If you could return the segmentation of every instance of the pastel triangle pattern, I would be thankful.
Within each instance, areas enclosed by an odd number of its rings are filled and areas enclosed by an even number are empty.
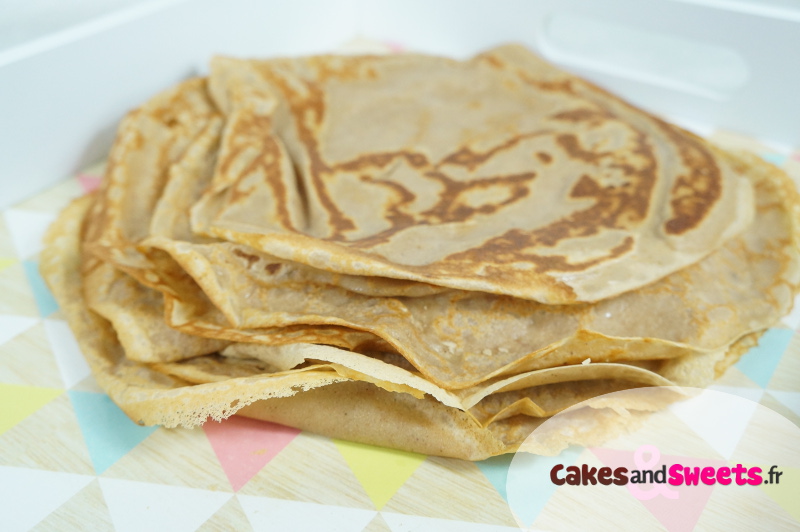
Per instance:
[[[27,259],[39,253],[43,247],[43,236],[56,217],[54,213],[45,213],[20,209],[10,209],[4,212],[9,234],[20,259]]]
[[[49,342],[63,381],[66,388],[71,388],[82,381],[90,375],[90,370],[82,354],[75,338],[67,323],[61,320],[45,319],[43,323]]]
[[[60,472],[56,472],[34,469],[0,466],[0,517],[3,532],[26,531],[30,529],[63,504],[92,481],[94,477]]]
[[[800,392],[799,392],[768,390],[768,394],[774,397],[778,401],[800,417]]]
[[[751,388],[717,385],[712,385],[706,388],[712,392],[709,393],[713,394],[717,392],[736,397],[730,400],[736,404],[731,406],[741,407],[739,399],[743,399],[752,402],[755,409],[755,404],[760,402],[766,390],[759,388]],[[727,400],[727,398],[723,396],[718,396],[717,401],[719,403]],[[675,409],[680,410],[676,405]]]
[[[173,532],[186,532],[195,531],[232,497],[231,493],[212,491],[191,488],[100,477],[99,482],[116,532],[133,532],[162,530]]]
[[[379,511],[377,514],[364,529],[363,532],[391,532],[391,530]]]
[[[113,531],[114,527],[97,478],[95,477],[87,486],[73,496],[42,520],[35,528],[36,532],[47,531],[62,532],[62,531],[90,529],[100,531]],[[86,525],[91,522],[91,526]]]
[[[795,525],[796,529],[800,530],[800,500],[800,468],[796,468],[780,466],[777,469],[783,473],[778,479],[777,483],[768,484],[763,481],[759,486],[764,492],[790,514],[795,521]],[[765,479],[768,478],[769,465],[762,465],[762,475]]]
[[[6,315],[0,315],[0,345],[8,341],[29,329],[39,322],[40,319],[20,316]]]
[[[770,152],[763,152],[759,154],[763,159],[779,167],[783,166],[787,160],[788,156],[782,154]]]
[[[377,509],[381,509],[414,472],[426,459],[425,455],[353,442],[333,439],[334,443],[357,478]]]
[[[58,305],[44,281],[40,275],[38,261],[26,260],[23,263],[23,267],[30,286],[32,290],[39,313],[43,317],[49,316],[59,309]]]
[[[481,461],[475,463],[506,502],[508,499],[506,487],[509,467],[514,456],[513,454],[504,454]]]
[[[410,532],[425,531],[448,532],[519,532],[521,528],[514,528],[498,525],[475,523],[402,514],[382,512],[382,516],[392,532]]]
[[[691,532],[695,527],[707,504],[715,485],[706,485],[698,480],[697,485],[646,484],[641,486],[630,482],[627,486],[632,496],[638,499],[669,532]],[[624,467],[628,469],[630,480],[632,471],[649,468],[636,465],[635,452],[628,450],[594,448],[590,450],[606,465],[613,469]],[[681,464],[685,467],[693,468],[713,467],[718,468],[728,465],[724,460],[704,459],[691,457],[662,455],[658,464],[653,469],[657,470],[663,465]],[[655,496],[649,490],[656,490]],[[668,496],[665,491],[674,495]],[[643,494],[638,497],[636,493]]]
[[[61,394],[64,390],[37,387],[6,384],[0,384],[0,435],[19,423]]]
[[[239,495],[235,495],[241,504],[255,532],[270,532],[274,531],[289,532],[303,532],[321,530],[328,532],[360,532],[375,518],[376,511],[287,500],[264,497]]]
[[[779,328],[771,328],[764,333],[757,346],[749,350],[735,366],[762,388],[766,388],[781,358],[793,335],[793,330]]]
[[[17,262],[17,260],[13,258],[0,258],[0,271],[2,271]]]
[[[705,389],[697,396],[670,405],[669,410],[723,457],[730,458],[746,430],[763,394],[763,390],[740,388],[727,389],[723,387],[716,387],[712,389]],[[731,389],[733,393],[726,393]],[[749,397],[743,396],[749,393]]]
[[[101,393],[77,391],[72,390],[68,392],[94,467],[97,474],[101,474],[157,429],[157,427],[142,427],[137,425],[126,416],[111,400],[107,395]]]
[[[92,175],[88,174],[77,174],[77,180],[84,194],[91,193],[99,187],[102,180],[102,177]]]
[[[386,45],[392,53],[401,53],[405,51],[407,47],[401,43],[394,41],[385,41]]]
[[[532,525],[558,487],[549,481],[550,470],[557,464],[562,464],[566,467],[574,464],[582,454],[582,449],[575,447],[569,447],[556,456],[541,456],[523,452],[519,452],[515,454],[507,474],[507,500],[518,522],[527,528]]]
[[[238,499],[234,495],[225,504],[203,523],[203,525],[196,532],[217,532],[230,530],[237,532],[254,532]]]
[[[221,422],[208,421],[202,427],[234,491],[238,491],[257,473],[289,444],[302,431],[274,423],[233,416]]]
[[[794,303],[792,309],[789,314],[785,316],[781,319],[781,323],[789,328],[793,330],[797,330],[800,326],[800,293],[795,298]]]

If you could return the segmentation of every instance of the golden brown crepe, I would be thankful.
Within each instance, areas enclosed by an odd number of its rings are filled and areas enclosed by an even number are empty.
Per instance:
[[[386,341],[431,381],[449,389],[471,386],[493,377],[555,365],[580,363],[589,351],[594,362],[627,359],[662,359],[722,349],[744,333],[766,328],[790,309],[795,288],[797,261],[792,243],[793,220],[778,198],[788,191],[764,179],[770,170],[756,161],[750,168],[758,201],[757,220],[743,233],[701,261],[644,288],[589,305],[546,305],[505,296],[457,290],[417,297],[377,297],[357,294],[315,278],[310,271],[231,243],[192,244],[161,241],[161,246],[195,279],[214,305],[237,330],[304,324],[330,324],[370,332]],[[183,324],[167,317],[173,326],[184,331]]]
[[[163,175],[164,189],[153,210],[149,233],[140,233],[139,250],[146,250],[162,264],[169,260],[157,250],[167,251],[178,264],[131,270],[128,260],[116,262],[117,266],[137,275],[142,282],[171,275],[166,285],[175,285],[174,277],[187,271],[200,286],[190,283],[176,293],[157,282],[152,285],[166,292],[169,324],[185,332],[221,339],[281,344],[290,341],[314,341],[312,327],[304,340],[294,337],[286,340],[282,326],[339,326],[351,329],[350,340],[336,340],[328,336],[316,341],[361,350],[376,346],[382,339],[437,384],[450,388],[463,388],[500,375],[583,360],[588,350],[595,361],[672,358],[692,352],[720,349],[747,331],[762,329],[788,310],[792,281],[781,275],[760,275],[757,270],[783,270],[790,259],[780,248],[775,255],[760,257],[754,252],[762,243],[747,245],[744,234],[731,240],[721,251],[648,287],[591,305],[554,306],[486,293],[444,289],[425,284],[332,273],[276,258],[243,245],[200,237],[192,232],[185,214],[214,176],[220,128],[213,128],[190,143],[179,163],[170,167],[150,162],[151,173]],[[789,221],[760,217],[771,227],[753,226],[748,231],[761,231],[761,237],[791,232]],[[148,180],[137,180],[127,186],[108,185],[104,198],[118,190],[147,186]],[[103,216],[90,221],[89,250],[98,249],[91,241],[94,227],[107,222]],[[157,117],[165,113],[155,102],[146,111]],[[200,91],[202,87],[191,81],[183,90]],[[131,218],[120,205],[118,218]],[[196,355],[189,350],[174,350],[188,357]],[[158,161],[146,156],[146,144],[139,159]],[[736,169],[736,162],[725,156],[726,164]],[[740,283],[741,275],[750,275],[750,282]],[[113,169],[113,175],[121,175],[125,169]],[[774,293],[775,297],[764,299],[764,293]],[[147,125],[155,118],[142,119]],[[140,213],[140,223],[148,220]]]
[[[629,372],[649,375],[650,384],[675,384],[655,373],[625,365],[614,372],[611,364],[578,365],[571,370],[597,374],[587,380],[548,383],[546,377],[534,386],[516,390],[513,383],[498,386],[475,408],[466,406],[475,399],[460,399],[397,367],[394,372],[382,368],[380,379],[369,375],[370,367],[362,366],[364,372],[326,369],[321,365],[304,367],[296,371],[249,363],[225,364],[213,359],[188,359],[182,375],[128,359],[110,322],[89,309],[82,297],[80,227],[92,198],[87,197],[74,202],[61,216],[47,236],[48,246],[42,256],[41,267],[71,326],[99,384],[132,419],[141,424],[196,426],[208,418],[221,419],[236,412],[348,439],[420,452],[475,460],[514,450],[545,415],[549,415],[589,397],[638,385],[636,381],[626,381]],[[714,372],[714,366],[725,356],[736,358],[742,351],[737,343],[725,353],[706,358],[689,357],[682,361],[692,375],[699,369]],[[295,344],[296,355],[305,358],[326,358],[322,352],[339,349],[325,346]],[[753,345],[746,336],[743,346]],[[341,351],[343,358],[351,352]]]
[[[227,118],[213,183],[193,211],[194,231],[244,244],[282,258],[341,273],[407,279],[558,304],[599,300],[641,287],[700,259],[750,223],[753,195],[747,180],[708,144],[625,103],[603,91],[548,64],[519,46],[500,47],[466,62],[416,55],[381,57],[321,57],[252,61],[218,58],[212,64],[209,90]]]
[[[167,315],[168,322],[182,331],[229,339],[228,333],[197,330],[202,322],[223,329],[229,322],[241,335],[250,330],[304,324],[330,324],[373,333],[402,354],[429,379],[446,388],[463,388],[496,376],[561,364],[580,363],[589,351],[594,361],[612,361],[622,359],[660,359],[722,348],[745,332],[763,329],[789,310],[794,289],[796,262],[791,245],[793,220],[775,198],[788,192],[768,180],[770,168],[756,160],[749,163],[758,202],[758,219],[743,233],[701,261],[647,287],[591,305],[554,306],[485,293],[454,290],[414,297],[377,297],[339,287],[330,274],[265,255],[241,245],[224,242],[200,244],[151,237],[147,242],[167,251],[192,276],[209,299],[194,304],[188,319]],[[764,253],[765,244],[785,242]]]
[[[41,270],[62,306],[99,383],[130,417],[139,423],[192,426],[237,412],[339,437],[426,453],[477,459],[513,450],[541,420],[592,396],[640,386],[705,386],[753,344],[761,332],[789,310],[800,283],[800,200],[785,174],[752,155],[727,153],[545,63],[520,47],[503,47],[462,62],[420,55],[345,58],[332,56],[261,61],[215,60],[210,78],[190,80],[154,98],[123,121],[101,191],[67,208],[49,234]]]

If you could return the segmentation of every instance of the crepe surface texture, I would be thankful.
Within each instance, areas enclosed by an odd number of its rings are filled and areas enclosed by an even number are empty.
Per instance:
[[[618,390],[646,386],[706,386],[757,341],[758,335],[791,309],[800,276],[799,196],[786,174],[751,155],[729,153],[551,65],[519,46],[504,46],[463,61],[413,54],[385,56],[326,56],[264,60],[214,59],[209,77],[189,80],[154,97],[122,121],[100,191],[73,203],[50,230],[41,270],[61,305],[99,384],[136,423],[189,427],[238,413],[342,438],[419,452],[475,460],[513,451],[542,420],[587,399]],[[562,444],[594,442],[587,431]],[[647,412],[659,406],[645,402],[624,407]]]

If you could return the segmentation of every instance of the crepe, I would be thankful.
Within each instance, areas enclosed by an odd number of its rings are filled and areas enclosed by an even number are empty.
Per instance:
[[[198,244],[159,237],[146,239],[147,244],[167,251],[178,264],[195,279],[207,299],[182,303],[169,295],[167,322],[181,331],[231,339],[229,327],[244,335],[248,330],[301,325],[334,325],[373,334],[399,352],[431,381],[449,389],[472,386],[492,377],[561,364],[576,364],[590,352],[593,360],[608,362],[623,359],[661,359],[721,349],[746,332],[763,329],[789,310],[796,285],[796,259],[792,246],[793,219],[785,206],[778,202],[778,196],[792,193],[790,187],[770,178],[771,168],[757,160],[741,161],[727,155],[732,164],[747,170],[757,194],[757,220],[743,233],[701,261],[644,288],[594,304],[555,306],[485,293],[454,290],[430,294],[377,297],[364,280],[358,290],[336,286],[338,279],[329,273],[272,257],[241,245],[225,242]],[[258,342],[277,343],[263,337]]]
[[[70,206],[51,230],[41,269],[63,309],[99,383],[132,419],[143,424],[190,426],[240,413],[334,436],[432,454],[478,459],[513,450],[540,421],[587,399],[614,391],[645,386],[706,386],[790,308],[800,282],[800,200],[785,174],[749,154],[729,154],[549,65],[519,47],[502,47],[464,62],[419,55],[346,58],[331,56],[261,61],[216,59],[208,79],[191,79],[153,98],[123,121],[101,191]],[[629,407],[651,411],[653,403]]]
[[[605,379],[612,365],[582,365],[573,369],[596,374],[582,385],[567,381],[516,389],[513,382],[480,392],[490,401],[468,408],[470,402],[438,389],[398,367],[394,373],[382,370],[380,379],[369,375],[369,368],[362,367],[366,372],[329,370],[317,364],[296,370],[249,363],[223,364],[218,360],[197,358],[184,361],[184,378],[127,358],[111,323],[89,309],[82,297],[81,255],[80,250],[81,225],[92,198],[80,198],[64,211],[46,237],[48,245],[41,257],[41,268],[57,298],[97,380],[123,411],[139,424],[197,426],[209,418],[220,419],[238,413],[361,442],[472,460],[477,460],[516,449],[544,415],[550,415],[590,397],[637,385],[622,378]],[[724,352],[705,358],[690,357],[681,361],[693,375],[700,366],[714,374],[714,366],[727,357],[735,360],[752,341],[747,337]],[[325,358],[324,351],[340,351],[337,348],[297,343],[290,357]],[[651,383],[676,384],[648,370],[632,368],[613,372],[616,377],[626,377],[624,371],[649,375]],[[509,391],[517,393],[511,396],[493,395]],[[641,404],[637,407],[648,411],[653,406]],[[351,352],[342,350],[340,354],[345,357]]]
[[[131,269],[130,252],[120,261],[119,244],[109,253],[92,241],[97,227],[107,227],[107,216],[89,220],[87,248],[166,294],[168,324],[182,332],[223,340],[279,344],[302,341],[325,343],[357,350],[393,349],[402,354],[427,378],[446,389],[467,388],[494,377],[556,365],[580,363],[589,351],[595,361],[613,362],[622,359],[663,359],[724,348],[741,334],[766,327],[789,309],[793,287],[789,263],[792,255],[782,247],[764,256],[757,252],[768,238],[787,237],[793,229],[787,217],[764,216],[775,192],[761,187],[759,221],[706,258],[649,286],[590,305],[548,305],[500,295],[455,290],[399,280],[332,273],[274,257],[244,245],[202,237],[191,231],[186,213],[214,179],[222,127],[214,125],[188,143],[178,164],[170,165],[146,154],[164,143],[158,139],[126,156],[162,179],[163,192],[151,209],[150,219],[138,212],[139,224],[149,225],[149,232],[138,231],[139,266]],[[107,196],[129,194],[138,189],[146,196],[150,181],[131,178],[110,183],[98,203],[109,204],[102,212],[112,212]],[[163,106],[171,101],[161,97],[138,114],[143,126],[131,119],[124,127],[142,129],[164,114]],[[759,162],[742,163],[725,154],[719,158],[739,175],[759,173]],[[203,85],[193,80],[178,89],[204,98]],[[116,217],[123,220],[133,218],[130,206],[119,204]],[[305,336],[285,335],[285,327],[306,331]],[[172,350],[186,358],[199,354],[182,348]],[[346,339],[331,336],[341,328],[350,329]],[[117,177],[133,165],[129,165],[110,171]],[[762,271],[787,271],[787,275],[764,275]],[[188,273],[195,282],[175,280]],[[150,360],[132,353],[135,360]],[[196,120],[207,120],[201,112]]]
[[[790,310],[797,283],[797,259],[792,244],[794,221],[778,197],[792,190],[768,181],[770,168],[753,160],[750,169],[758,198],[757,219],[747,230],[704,259],[647,287],[593,304],[555,306],[486,293],[455,290],[418,297],[380,297],[358,294],[314,278],[313,273],[287,262],[230,243],[192,244],[161,241],[161,245],[195,280],[233,327],[239,330],[302,324],[329,324],[369,332],[386,341],[432,382],[449,389],[469,387],[493,377],[555,365],[580,363],[589,352],[595,362],[625,359],[661,359],[722,349],[744,333],[764,329]],[[166,317],[175,328],[186,330],[182,321]],[[194,323],[204,310],[192,313]]]
[[[327,271],[422,281],[441,286],[500,294],[552,304],[596,301],[639,288],[702,258],[748,225],[753,213],[750,183],[710,145],[625,103],[603,91],[544,62],[519,46],[501,47],[465,62],[412,54],[384,57],[321,57],[251,61],[217,58],[211,65],[210,91],[227,119],[212,186],[192,211],[193,230]]]

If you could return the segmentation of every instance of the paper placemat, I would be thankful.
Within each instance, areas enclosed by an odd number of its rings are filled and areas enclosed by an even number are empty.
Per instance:
[[[506,477],[511,455],[475,463],[420,455],[330,439],[278,425],[236,417],[193,430],[136,426],[97,387],[57,304],[37,272],[42,235],[61,208],[73,198],[90,192],[98,185],[103,169],[100,164],[4,212],[0,218],[0,451],[0,530],[30,530],[187,530],[275,530],[408,531],[415,530],[490,531],[519,530],[506,500]],[[758,347],[751,350],[715,384],[715,388],[760,402],[800,426],[800,310],[796,310],[764,335]],[[751,140],[719,131],[711,138],[726,146],[750,149],[800,179],[800,151],[788,155],[776,153]],[[691,525],[707,529],[757,529],[758,515],[713,512],[700,514]],[[531,503],[548,524],[563,510],[555,501],[556,488]],[[668,527],[657,513],[645,511],[630,523],[632,530]],[[800,521],[795,503],[764,492],[775,508]],[[588,496],[580,511],[587,512],[604,501]]]

